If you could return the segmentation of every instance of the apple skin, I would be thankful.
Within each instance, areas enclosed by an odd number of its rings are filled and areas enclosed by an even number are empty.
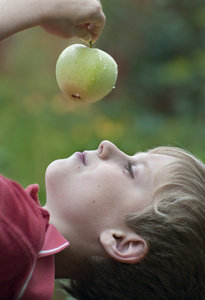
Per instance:
[[[117,78],[118,73],[118,69],[117,65],[115,61],[110,55],[103,51],[96,48],[90,48],[85,46],[81,44],[73,44],[65,49],[60,55],[57,62],[56,67],[56,76],[57,82],[59,86],[62,91],[70,100],[79,101],[83,103],[92,103],[102,99],[104,97],[111,92],[111,91],[115,86]]]

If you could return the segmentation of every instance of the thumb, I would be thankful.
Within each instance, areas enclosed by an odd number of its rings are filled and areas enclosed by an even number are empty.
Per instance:
[[[91,40],[92,42],[92,35],[87,26],[81,25],[77,25],[79,26],[76,26],[74,30],[73,35],[83,40],[84,42],[89,43]]]

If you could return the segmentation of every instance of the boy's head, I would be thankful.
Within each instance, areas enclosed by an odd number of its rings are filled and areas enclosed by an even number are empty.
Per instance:
[[[155,189],[155,178],[157,173],[166,165],[175,160],[167,155],[151,153],[138,153],[132,156],[127,155],[121,151],[113,144],[108,141],[103,141],[97,150],[80,153],[78,152],[67,159],[58,160],[52,163],[48,168],[46,174],[47,200],[46,208],[48,209],[51,215],[51,221],[57,228],[70,242],[70,252],[75,253],[79,260],[82,255],[82,259],[95,255],[110,257],[121,262],[132,263],[136,263],[146,255],[148,248],[146,241],[133,230],[125,221],[126,216],[134,212],[140,212],[152,203]]]
[[[115,260],[97,257],[91,257],[79,280],[72,282],[72,287],[73,295],[80,299],[121,299],[150,299],[154,300],[167,299],[205,299],[205,289],[205,165],[188,153],[178,148],[166,147],[160,147],[148,152],[149,154],[168,155],[174,159],[160,168],[158,170],[154,177],[155,189],[151,204],[146,207],[141,211],[130,213],[126,218],[126,224],[145,240],[148,247],[148,253],[138,263],[134,264],[119,263]]]

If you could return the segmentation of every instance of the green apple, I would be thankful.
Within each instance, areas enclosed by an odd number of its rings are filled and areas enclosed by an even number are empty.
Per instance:
[[[60,88],[65,95],[71,100],[80,101],[84,103],[92,103],[97,101],[101,99],[111,92],[115,85],[117,78],[118,73],[118,69],[117,65],[115,61],[110,55],[103,51],[96,48],[87,47],[81,44],[73,44],[65,49],[60,55],[57,62],[56,67],[56,76],[57,82]]]

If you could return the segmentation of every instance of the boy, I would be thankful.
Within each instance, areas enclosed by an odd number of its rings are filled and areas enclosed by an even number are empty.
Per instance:
[[[165,299],[205,299],[205,253],[204,249],[205,239],[205,165],[184,150],[170,147],[161,147],[151,150],[146,153],[138,153],[131,157],[122,152],[114,145],[104,140],[96,151],[86,151],[81,154],[76,153],[68,159],[55,161],[48,168],[46,173],[47,207],[51,215],[51,221],[70,242],[67,254],[62,252],[56,260],[59,264],[56,268],[57,276],[72,279],[71,286],[66,289],[77,299],[85,300],[104,299],[150,299],[154,300]],[[74,270],[68,267],[74,263]],[[61,269],[59,268],[61,259]]]
[[[68,291],[78,299],[203,299],[204,295],[205,265],[204,249],[205,237],[205,205],[204,200],[205,190],[205,168],[203,164],[185,151],[173,148],[157,148],[146,153],[138,153],[133,156],[129,156],[122,152],[111,142],[103,141],[95,151],[76,152],[69,158],[55,161],[48,166],[46,173],[46,185],[47,201],[43,209],[38,202],[38,186],[34,185],[27,188],[26,192],[16,183],[0,176],[1,223],[0,232],[1,243],[0,270],[5,270],[0,275],[0,299],[51,299],[54,285],[54,278],[71,278],[72,284]],[[97,39],[104,25],[105,19],[98,1],[75,1],[51,0],[42,2],[36,1],[13,1],[12,6],[8,5],[8,1],[2,2],[1,39],[20,30],[36,25],[40,25],[50,32],[67,37],[75,35],[87,41]],[[9,24],[9,19],[13,20],[13,25]]]

